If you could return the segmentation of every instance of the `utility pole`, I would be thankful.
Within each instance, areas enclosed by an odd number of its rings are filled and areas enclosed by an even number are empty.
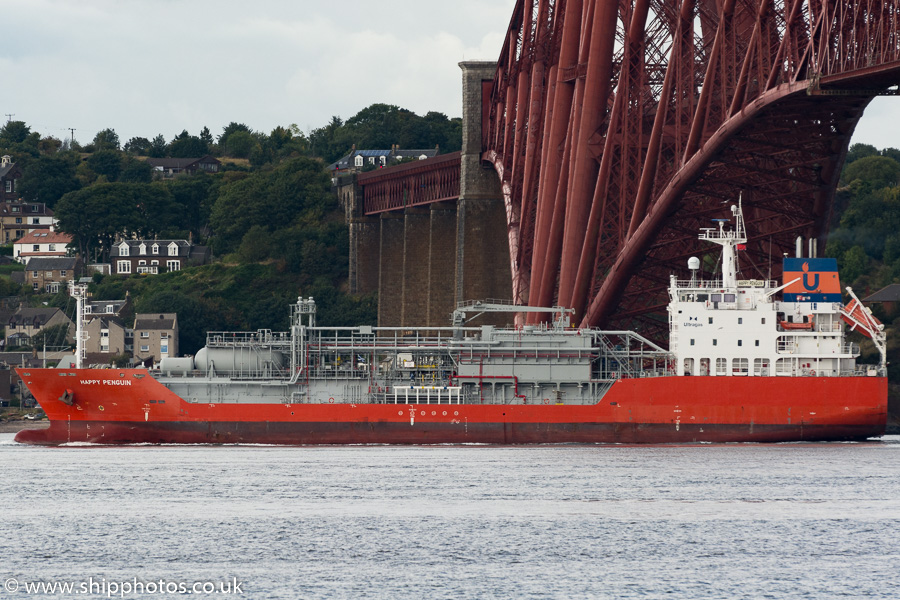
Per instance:
[[[71,134],[71,145],[74,145],[74,131],[77,129],[73,128],[67,128],[70,130]]]
[[[7,113],[4,115],[7,116],[7,121],[8,123],[11,122],[12,117],[16,115],[15,114]]]

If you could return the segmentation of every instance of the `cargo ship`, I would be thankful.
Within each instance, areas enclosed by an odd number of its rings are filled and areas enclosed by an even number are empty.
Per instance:
[[[317,327],[315,299],[301,297],[290,308],[290,331],[209,332],[206,345],[193,357],[165,358],[154,368],[82,368],[85,335],[82,326],[86,286],[70,286],[78,306],[76,354],[73,367],[16,370],[51,420],[49,429],[20,431],[15,440],[30,444],[239,443],[299,445],[313,444],[457,444],[773,442],[865,439],[883,435],[888,412],[884,328],[847,288],[851,301],[843,304],[835,259],[800,256],[784,259],[782,282],[740,278],[738,254],[747,240],[740,204],[732,206],[732,218],[700,232],[700,239],[722,247],[717,278],[703,279],[698,258],[689,259],[690,280],[669,279],[669,349],[634,332],[572,327],[570,309],[515,306],[496,301],[466,302],[455,309],[450,326],[441,328]],[[550,314],[547,324],[501,327],[469,324],[484,313],[508,313],[511,319],[530,311]],[[848,330],[859,330],[871,338],[881,354],[880,364],[858,365],[859,347],[847,339]]]

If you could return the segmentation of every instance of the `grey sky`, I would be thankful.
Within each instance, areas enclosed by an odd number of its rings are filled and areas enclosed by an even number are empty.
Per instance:
[[[44,135],[69,136],[68,127],[74,127],[76,140],[88,143],[99,129],[114,128],[123,142],[135,136],[151,138],[161,132],[168,141],[185,129],[195,135],[206,125],[215,136],[232,120],[267,133],[277,125],[297,124],[304,131],[325,125],[333,114],[345,119],[374,102],[395,104],[422,114],[430,110],[461,116],[461,75],[457,63],[463,60],[496,60],[516,0],[409,0],[324,2],[307,0],[214,0],[0,0],[0,120],[10,113]],[[852,141],[900,148],[900,98],[880,98],[871,104]]]

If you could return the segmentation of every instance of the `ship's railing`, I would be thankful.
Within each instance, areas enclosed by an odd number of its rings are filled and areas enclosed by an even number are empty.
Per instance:
[[[253,332],[208,332],[206,344],[209,347],[214,347],[218,348],[272,344],[289,346],[291,341],[291,337],[289,332],[274,332],[264,329]]]
[[[461,386],[395,386],[392,388],[393,404],[460,404],[461,398]]]
[[[681,279],[673,281],[680,292],[688,292],[696,290],[707,292],[711,290],[722,290],[724,285],[722,279],[706,280],[686,280]],[[737,280],[737,288],[771,289],[778,286],[777,280],[754,280]]]

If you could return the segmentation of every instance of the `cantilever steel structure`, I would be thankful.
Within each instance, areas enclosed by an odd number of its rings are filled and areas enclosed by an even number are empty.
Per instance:
[[[665,283],[670,273],[684,271],[688,256],[710,252],[698,245],[694,233],[712,218],[727,216],[727,206],[742,195],[750,238],[741,264],[768,279],[780,253],[791,251],[797,235],[816,239],[821,251],[829,221],[834,193],[852,132],[872,97],[893,93],[900,82],[900,0],[518,0],[485,106],[483,160],[493,164],[501,180],[510,231],[514,300],[538,306],[572,306],[582,324],[638,328],[650,334],[665,327]]]

